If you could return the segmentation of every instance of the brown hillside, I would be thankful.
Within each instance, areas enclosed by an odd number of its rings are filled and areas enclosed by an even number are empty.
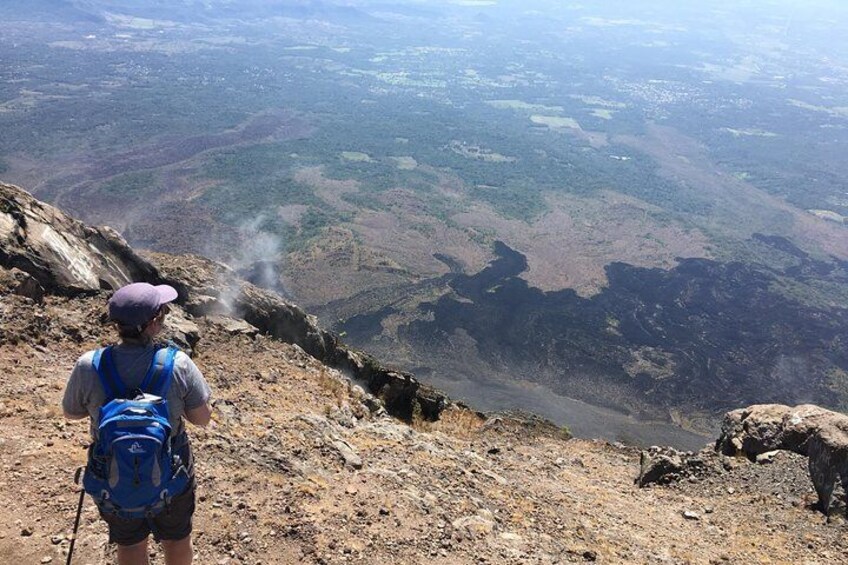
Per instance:
[[[836,514],[829,520],[811,507],[815,499],[803,456],[782,452],[765,465],[704,451],[704,471],[674,486],[639,488],[633,482],[639,471],[639,451],[625,446],[573,439],[543,421],[500,415],[483,416],[446,402],[397,375],[410,392],[411,426],[389,415],[367,389],[374,390],[397,408],[404,406],[394,381],[359,386],[296,346],[259,331],[232,312],[199,309],[198,303],[226,302],[208,295],[216,289],[193,287],[209,281],[196,273],[182,272],[181,308],[171,320],[173,336],[193,346],[193,356],[214,389],[215,421],[209,429],[191,428],[198,463],[199,503],[195,521],[197,564],[369,563],[562,563],[592,561],[610,563],[845,563],[847,523]],[[0,505],[0,553],[3,563],[63,563],[78,495],[72,483],[73,471],[84,462],[87,424],[63,422],[59,405],[63,385],[78,355],[114,337],[102,317],[109,288],[68,291],[49,276],[36,281],[22,268],[11,268],[10,250],[25,248],[13,214],[31,213],[20,193],[4,186],[0,199],[0,403]],[[114,554],[92,504],[87,500],[74,563],[112,563]],[[202,269],[199,259],[157,255],[145,277],[177,276],[187,264]],[[46,255],[30,245],[30,257]],[[439,419],[426,422],[424,411]]]

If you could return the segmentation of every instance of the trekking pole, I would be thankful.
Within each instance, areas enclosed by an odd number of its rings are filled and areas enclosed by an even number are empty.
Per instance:
[[[73,533],[70,542],[69,551],[66,563],[66,565],[71,565],[71,562],[80,521],[81,513],[84,501],[85,491],[81,486],[80,491],[80,497],[74,524]],[[74,480],[75,484],[79,485],[81,476],[84,470],[84,467],[79,467],[76,471]]]

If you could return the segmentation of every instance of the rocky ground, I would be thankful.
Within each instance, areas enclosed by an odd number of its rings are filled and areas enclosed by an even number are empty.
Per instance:
[[[639,489],[640,453],[636,448],[577,439],[539,419],[515,415],[481,415],[420,386],[408,375],[389,371],[337,345],[296,308],[248,287],[235,288],[235,300],[267,333],[224,311],[228,293],[208,286],[213,277],[198,259],[156,255],[157,268],[141,260],[115,235],[80,225],[12,187],[0,186],[0,472],[0,562],[18,564],[63,563],[79,495],[72,477],[85,460],[87,422],[64,422],[59,403],[67,376],[80,353],[115,339],[104,315],[108,290],[129,273],[156,281],[162,272],[179,283],[181,305],[169,316],[170,336],[187,345],[214,389],[213,425],[191,431],[197,460],[199,496],[195,527],[197,564],[365,563],[369,564],[562,563],[848,563],[844,503],[830,520],[813,508],[815,500],[804,457],[784,451],[753,463],[742,457],[726,457],[708,449],[687,460],[681,481]],[[74,563],[114,563],[114,550],[91,502],[86,499]],[[286,336],[349,372],[367,376],[361,386],[286,340]],[[154,545],[154,563],[163,563]]]
[[[827,519],[811,507],[814,500],[803,457],[783,452],[766,465],[719,457],[721,470],[667,486],[639,488],[632,483],[640,468],[637,449],[569,438],[544,423],[505,416],[486,419],[459,407],[449,408],[438,422],[410,426],[387,416],[362,389],[291,345],[230,327],[221,320],[195,319],[201,332],[194,356],[215,390],[215,422],[209,429],[192,429],[198,462],[199,498],[196,525],[197,563],[557,563],[591,561],[614,563],[846,563],[845,520]],[[1,298],[0,359],[5,376],[0,382],[0,505],[0,551],[6,563],[63,563],[77,500],[71,477],[85,457],[86,423],[64,423],[58,405],[65,380],[78,354],[111,338],[110,329],[100,321],[105,296],[76,299],[47,297],[43,304],[8,293]],[[113,549],[91,503],[86,501],[75,563],[112,563]]]

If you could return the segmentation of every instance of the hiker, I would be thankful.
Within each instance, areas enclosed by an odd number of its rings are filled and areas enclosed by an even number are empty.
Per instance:
[[[77,362],[69,378],[62,404],[65,417],[71,419],[90,418],[93,443],[84,477],[85,491],[92,495],[109,529],[109,542],[117,544],[118,565],[148,565],[148,535],[161,542],[167,565],[186,565],[192,562],[193,551],[191,542],[192,518],[195,506],[195,483],[192,458],[183,418],[198,426],[206,426],[211,418],[210,389],[199,369],[188,356],[174,347],[157,344],[153,339],[163,330],[170,303],[178,297],[176,290],[170,286],[132,283],[117,290],[108,303],[109,318],[117,327],[119,343],[107,348],[87,352]],[[124,474],[134,478],[135,484],[156,485],[161,492],[133,487],[133,479],[122,481]],[[145,418],[146,428],[131,428],[133,418]],[[124,501],[153,499],[140,507]],[[139,475],[154,477],[146,483],[139,483]],[[170,450],[167,441],[161,441],[163,437],[170,437]],[[156,449],[157,456],[148,455]],[[111,443],[105,446],[107,435]],[[151,424],[151,418],[160,418]]]

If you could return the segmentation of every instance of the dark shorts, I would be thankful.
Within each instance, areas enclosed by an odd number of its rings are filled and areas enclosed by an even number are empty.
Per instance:
[[[187,489],[181,494],[174,497],[169,505],[157,515],[152,518],[125,519],[112,514],[101,513],[101,517],[106,521],[109,527],[109,542],[124,546],[134,545],[143,541],[152,533],[156,540],[181,540],[192,533],[192,518],[195,508],[195,482],[193,478]]]

